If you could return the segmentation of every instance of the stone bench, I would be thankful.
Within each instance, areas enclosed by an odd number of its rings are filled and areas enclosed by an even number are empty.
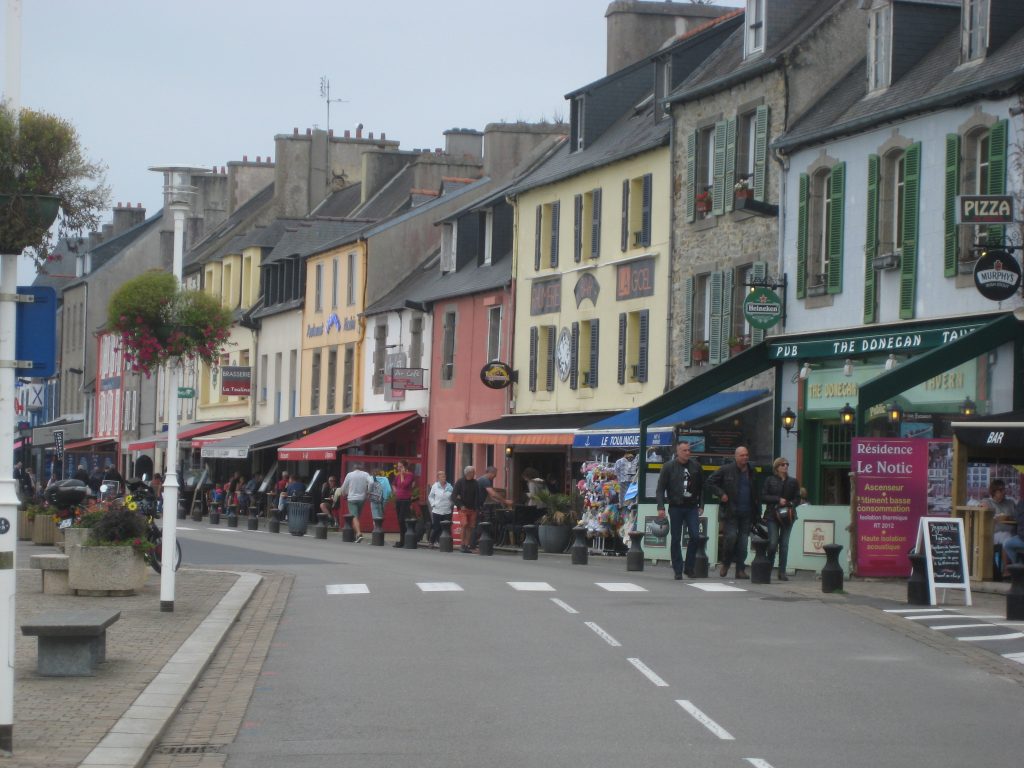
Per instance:
[[[116,610],[92,609],[76,610],[55,610],[34,616],[21,625],[23,635],[38,637],[37,673],[44,676],[91,676],[96,665],[105,662],[106,642],[106,629],[120,618],[121,612]]]
[[[42,554],[40,555],[31,555],[29,563],[31,568],[40,569],[42,573],[42,592],[46,594],[67,595],[72,593],[69,584],[69,556],[59,554]]]

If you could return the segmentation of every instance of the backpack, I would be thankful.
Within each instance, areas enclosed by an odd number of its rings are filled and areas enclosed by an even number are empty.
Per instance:
[[[368,491],[368,497],[371,502],[378,504],[383,502],[384,491],[382,485],[376,478],[372,478],[370,487]]]

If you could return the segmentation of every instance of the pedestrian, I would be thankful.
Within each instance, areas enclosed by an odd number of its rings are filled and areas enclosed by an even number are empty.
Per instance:
[[[765,480],[761,493],[761,499],[765,506],[764,517],[768,528],[769,540],[767,555],[770,564],[774,563],[776,552],[778,552],[778,580],[787,581],[786,569],[790,535],[797,516],[796,507],[800,502],[800,487],[798,481],[788,475],[789,463],[787,459],[780,457],[773,461],[773,474]]]
[[[22,470],[21,479],[21,489],[26,500],[34,501],[36,494],[36,484],[34,470],[30,467]]]
[[[163,476],[159,473],[155,473],[150,486],[153,493],[156,505],[156,517],[161,517],[163,509],[163,499],[162,495],[163,485]]]
[[[1010,537],[1003,542],[1003,551],[1002,574],[1003,578],[1007,578],[1010,576],[1009,567],[1017,562],[1020,555],[1024,554],[1024,499],[1022,499],[1016,504],[1015,516],[1017,525],[1016,534]]]
[[[483,492],[483,507],[484,519],[494,527],[496,520],[496,511],[500,508],[508,507],[508,503],[502,490],[494,488],[494,479],[497,474],[496,466],[487,466],[483,474],[476,479]],[[477,544],[476,538],[471,543],[471,547],[475,548]]]
[[[410,472],[403,460],[395,463],[395,473],[391,485],[394,496],[399,530],[399,540],[393,545],[399,548],[403,546],[403,538],[407,519],[411,514],[411,505],[415,476]]]
[[[323,524],[328,527],[336,527],[336,520],[334,513],[340,495],[336,477],[331,475],[324,484],[321,489],[321,496],[320,511],[317,516]]]
[[[446,471],[438,470],[435,483],[433,483],[428,493],[428,502],[431,512],[431,527],[428,539],[429,545],[432,550],[436,547],[442,528],[443,520],[451,520],[453,506],[452,499],[454,488],[446,479]]]
[[[341,496],[345,497],[347,501],[348,514],[352,515],[352,524],[355,534],[355,544],[362,541],[359,519],[364,504],[368,496],[374,481],[373,477],[363,470],[362,464],[355,463],[344,479],[340,491]]]
[[[989,497],[982,500],[982,506],[991,512],[994,521],[993,536],[993,544],[995,552],[1002,554],[1004,543],[1013,536],[1016,529],[1013,523],[1015,516],[1015,506],[1013,501],[1006,497],[1004,480],[997,478],[991,481],[989,485]],[[1008,575],[1006,568],[1008,564],[1004,561],[1002,565],[1003,573]]]
[[[369,493],[370,508],[375,528],[383,531],[384,509],[386,502],[391,498],[392,494],[391,484],[385,474],[381,473],[374,477],[374,483],[371,487]]]
[[[86,465],[83,461],[78,466],[73,478],[87,485],[90,485],[91,479],[90,474]]]
[[[476,526],[477,515],[482,507],[485,493],[477,481],[475,467],[468,465],[463,469],[463,477],[456,482],[453,489],[452,498],[453,506],[459,509],[463,515],[461,552],[467,553],[471,551],[469,544]]]
[[[723,546],[719,574],[722,578],[727,575],[730,564],[734,562],[736,566],[735,579],[749,579],[745,564],[747,555],[750,529],[755,517],[760,517],[760,503],[752,469],[749,464],[749,449],[743,445],[734,450],[734,461],[722,466],[709,477],[707,483],[710,490],[719,497],[719,520],[723,535]]]
[[[690,578],[694,577],[695,559],[697,554],[703,485],[703,475],[700,463],[691,456],[691,445],[684,440],[676,444],[674,460],[664,463],[660,472],[656,488],[656,501],[658,517],[665,517],[667,499],[670,530],[670,554],[675,580],[681,580],[684,574]],[[682,528],[685,524],[688,537],[685,560],[681,551]]]

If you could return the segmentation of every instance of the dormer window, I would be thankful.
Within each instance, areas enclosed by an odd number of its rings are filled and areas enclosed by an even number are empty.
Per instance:
[[[654,95],[655,103],[655,107],[654,114],[656,123],[666,116],[664,110],[661,106],[663,102],[671,92],[672,88],[672,61],[670,56],[666,56],[656,61],[655,68],[655,91]]]
[[[765,46],[765,0],[746,0],[745,25],[744,55],[748,56],[763,51]]]
[[[962,15],[962,61],[967,62],[984,57],[988,45],[989,29],[990,0],[964,0]]]
[[[446,273],[455,271],[456,267],[457,222],[447,222],[443,224],[442,231],[441,254],[440,260],[441,272]]]
[[[571,125],[572,151],[579,151],[585,149],[584,137],[585,100],[583,94],[572,98],[570,119]]]
[[[890,86],[892,25],[892,6],[887,2],[872,10],[869,19],[868,81],[868,92],[874,92]]]

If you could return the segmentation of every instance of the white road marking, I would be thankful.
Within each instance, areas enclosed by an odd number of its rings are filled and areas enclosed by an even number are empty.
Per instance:
[[[517,591],[557,591],[551,585],[545,582],[507,582],[507,584]]]
[[[641,586],[631,583],[595,583],[596,585],[609,592],[646,592],[647,590]]]
[[[573,614],[578,614],[577,610],[573,608],[563,601],[557,598],[550,598],[552,602],[561,608],[568,613]]]
[[[919,608],[915,609],[885,609],[884,612],[889,613],[900,614],[923,613],[931,613],[940,612],[946,610],[941,608]]]
[[[966,619],[985,620],[1002,619],[1006,618],[1002,615],[996,614],[977,614],[973,615],[959,614],[954,614],[955,617]]]
[[[931,614],[929,615],[924,615],[904,616],[907,620],[916,621],[932,619],[952,618],[954,616],[950,614]]]
[[[766,761],[762,759],[758,758],[744,758],[745,762],[746,761],[756,768],[772,768],[772,766]]]
[[[224,528],[216,527],[212,527],[207,530],[228,533],[238,533],[241,531],[238,529]]]
[[[958,629],[981,628],[992,626],[984,623],[972,623],[968,624],[938,625],[929,625],[929,628],[936,630],[951,630]]]
[[[1011,653],[1009,654],[1003,654],[1003,657],[1008,659],[1017,663],[1024,664],[1024,653]]]
[[[1024,638],[1024,633],[1015,632],[1001,635],[990,635],[968,636],[957,637],[956,639],[961,641],[972,642],[994,641],[1019,639]]]
[[[369,589],[367,584],[330,584],[326,586],[326,591],[328,595],[340,595],[363,594],[369,594]]]
[[[668,683],[661,678],[648,667],[638,658],[628,658],[629,663],[631,664],[654,684],[660,687],[668,687]]]
[[[600,637],[611,646],[616,647],[621,647],[621,643],[620,643],[595,623],[593,622],[584,622],[591,629]]]
[[[701,724],[718,737],[723,740],[734,740],[733,736],[694,705],[688,700],[676,700],[678,704]]]
[[[191,527],[187,527],[178,525],[177,527],[176,525],[176,530],[182,530],[189,531],[198,530],[196,529]]]
[[[423,582],[416,585],[424,592],[451,592],[464,591],[462,587],[453,582]]]
[[[715,582],[708,582],[710,583],[698,584],[689,584],[688,586],[707,592],[745,592],[746,590],[741,588]]]

